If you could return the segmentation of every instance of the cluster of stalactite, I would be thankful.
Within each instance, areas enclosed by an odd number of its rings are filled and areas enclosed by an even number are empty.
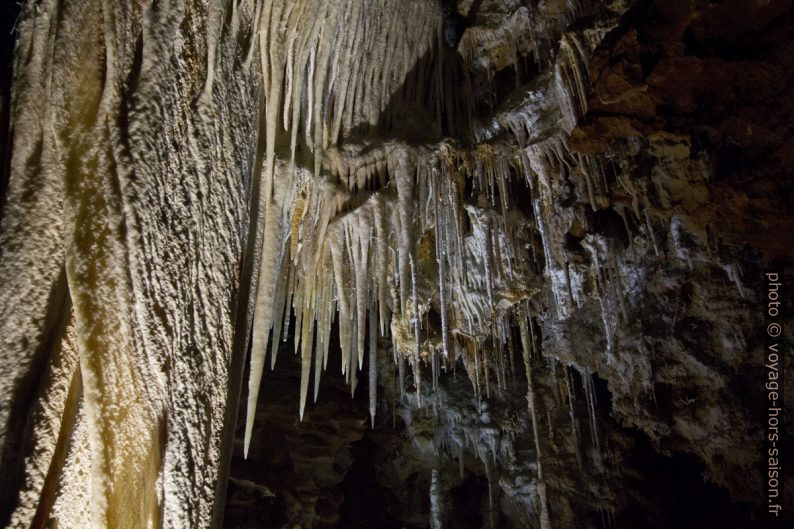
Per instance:
[[[532,318],[548,310],[558,322],[567,319],[588,294],[599,299],[609,355],[616,321],[626,314],[622,273],[612,240],[589,233],[584,244],[592,253],[588,266],[570,262],[564,247],[571,213],[557,207],[566,184],[583,192],[593,212],[608,206],[607,159],[572,152],[568,147],[568,135],[586,109],[588,56],[610,28],[605,26],[581,34],[573,32],[562,34],[558,50],[546,50],[542,104],[509,113],[498,123],[512,134],[512,141],[488,141],[489,133],[469,128],[459,140],[444,140],[419,146],[398,140],[376,141],[340,130],[331,113],[341,105],[337,77],[327,56],[309,66],[308,91],[314,86],[314,109],[298,110],[300,97],[293,94],[291,155],[283,161],[268,151],[263,175],[265,220],[251,359],[245,443],[247,452],[268,348],[273,368],[280,341],[293,332],[302,363],[299,414],[303,416],[314,368],[313,396],[316,400],[322,371],[326,369],[331,325],[338,320],[343,371],[353,393],[367,356],[371,419],[374,424],[377,405],[378,337],[390,338],[401,394],[405,394],[405,369],[409,364],[421,406],[423,365],[429,367],[434,389],[440,375],[461,359],[480,399],[506,388],[514,350],[523,349],[537,460],[540,525],[550,527],[529,347],[534,344]],[[449,56],[439,52],[441,25],[420,26],[433,59],[419,77],[411,77],[403,90],[438,111],[436,120],[461,108],[444,109],[443,86],[454,82],[444,76],[453,69],[442,64]],[[278,145],[276,129],[288,131],[289,96],[302,82],[271,83],[266,108],[268,145]],[[599,447],[594,392],[590,373],[582,369],[593,446]],[[295,162],[296,130],[314,131],[314,140],[305,139],[315,163],[298,168]],[[313,56],[292,48],[299,36],[285,37],[274,45],[287,45],[279,57]],[[523,212],[512,203],[511,188],[518,182],[531,208]],[[568,367],[565,376],[573,437],[578,433]],[[386,109],[388,90],[370,94],[369,108]],[[529,39],[513,58],[532,50],[537,58],[544,54],[544,45]],[[639,217],[642,194],[625,186],[633,198],[630,213]],[[544,123],[557,118],[558,124],[539,133],[533,125],[541,111]],[[288,62],[270,64],[278,73],[302,71]],[[459,121],[472,124],[471,105],[463,105]],[[462,47],[472,46],[478,35],[465,35]],[[472,100],[465,82],[462,101]],[[295,329],[288,329],[294,312]],[[514,328],[521,329],[515,344]],[[304,26],[295,24],[296,36]]]
[[[653,218],[646,188],[624,175],[609,174],[622,154],[588,155],[569,150],[569,135],[588,107],[588,59],[611,25],[562,32],[568,23],[600,9],[595,2],[547,2],[517,9],[500,30],[473,29],[451,44],[443,6],[427,0],[214,2],[199,16],[193,3],[177,3],[159,15],[154,8],[92,6],[93,34],[78,39],[76,7],[32,1],[24,18],[19,78],[47,92],[50,80],[35,78],[31,69],[60,72],[53,80],[65,87],[50,112],[34,116],[44,141],[15,155],[4,232],[26,232],[14,224],[63,198],[67,242],[54,253],[62,261],[46,274],[55,277],[63,266],[72,307],[59,366],[64,366],[57,416],[68,416],[80,426],[72,436],[90,439],[91,455],[71,454],[63,464],[90,468],[98,502],[88,516],[100,526],[145,510],[141,525],[164,518],[171,526],[200,526],[211,517],[205,504],[197,516],[184,506],[158,507],[170,493],[188,506],[191,487],[157,477],[191,460],[191,442],[212,456],[200,465],[220,465],[226,392],[212,393],[204,404],[222,412],[195,409],[181,418],[177,392],[193,377],[232,385],[232,349],[245,349],[249,327],[252,331],[244,449],[247,453],[266,363],[275,368],[280,344],[291,335],[302,362],[299,413],[302,418],[310,390],[317,400],[322,372],[327,368],[332,325],[338,324],[342,369],[353,393],[366,365],[372,425],[378,408],[379,338],[390,339],[401,392],[409,365],[420,402],[423,373],[429,365],[431,387],[461,359],[479,399],[503,390],[516,369],[512,358],[521,349],[537,462],[540,527],[551,527],[531,353],[536,343],[535,317],[563,323],[588,299],[599,302],[607,357],[612,353],[615,330],[627,316],[626,285],[632,281],[621,261],[620,242],[589,229],[587,216],[559,205],[574,201],[573,188],[594,213],[611,205],[653,240],[660,223]],[[226,241],[185,242],[200,247],[196,261],[226,246],[225,278],[204,267],[191,271],[198,281],[250,285],[250,297],[241,292],[240,313],[225,315],[197,330],[200,317],[170,318],[180,301],[140,264],[148,258],[167,259],[168,240],[155,238],[161,208],[170,211],[159,171],[175,178],[193,170],[199,180],[212,164],[224,167],[224,186],[237,189],[222,203],[212,203],[212,181],[187,190],[191,202],[162,223],[202,222],[205,205]],[[190,47],[185,64],[194,66],[172,118],[190,123],[166,139],[186,145],[187,156],[172,158],[136,117],[163,113],[155,102],[130,103],[129,70],[163,83],[169,73],[156,64],[183,17],[202,18],[203,46]],[[477,123],[473,76],[522,62],[529,55],[539,68],[534,89],[516,106],[497,113],[487,126]],[[53,199],[30,205],[13,182],[31,171],[24,160],[39,156]],[[591,373],[581,367],[592,446],[600,446]],[[59,20],[75,32],[63,58],[43,21]],[[220,352],[215,359],[199,366],[170,351],[183,341],[188,352],[199,347]],[[16,99],[15,137],[23,139],[33,103],[23,94]],[[565,366],[558,387],[566,388],[573,437],[580,435],[572,393],[571,366]],[[588,259],[575,258],[566,247],[571,224],[580,223]],[[234,137],[209,118],[249,111]],[[162,433],[179,431],[189,431],[180,451],[161,453]],[[408,141],[398,135],[408,114],[411,128],[426,127],[430,141]],[[245,135],[251,142],[234,161],[219,149],[205,157],[207,145],[233,147]],[[2,272],[11,275],[28,261],[9,258],[13,241],[6,236]],[[125,486],[143,475],[146,492],[125,505]],[[209,487],[218,473],[200,469],[182,481]],[[95,64],[79,60],[96,40],[105,45]],[[221,108],[220,97],[246,93],[234,108]],[[510,53],[488,54],[489,44],[508,40]],[[24,340],[11,337],[3,351],[11,357]],[[621,186],[624,202],[611,204],[610,187]],[[38,510],[25,508],[13,519],[25,521]],[[30,285],[22,285],[5,299],[19,299]],[[181,423],[161,426],[173,410]],[[199,294],[208,313],[213,307],[206,292]],[[45,245],[25,251],[38,255],[52,249]],[[194,343],[185,338],[192,332],[208,338]],[[515,28],[545,28],[538,36]],[[46,480],[40,474],[28,493]],[[82,67],[73,77],[62,69]]]

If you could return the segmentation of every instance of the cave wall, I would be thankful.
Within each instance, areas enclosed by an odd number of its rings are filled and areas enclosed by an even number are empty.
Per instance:
[[[762,347],[762,270],[790,262],[792,9],[789,1],[669,2],[458,1],[132,3],[126,6],[46,0],[25,3],[19,16],[6,146],[7,176],[0,228],[0,433],[3,494],[0,523],[9,526],[207,527],[323,527],[375,524],[384,527],[608,527],[613,525],[759,527]]]
[[[254,137],[259,96],[240,51],[251,39],[251,30],[238,24],[253,14],[243,4],[233,16],[227,10],[191,4],[153,5],[136,2],[114,8],[101,2],[27,2],[19,15],[11,106],[10,176],[2,218],[2,382],[3,495],[2,523],[12,527],[42,526],[55,518],[62,527],[159,525],[181,527],[210,526],[223,458],[227,402],[235,402],[231,371],[241,369],[247,300],[242,272],[250,238],[247,232],[255,141],[239,142],[238,137]],[[207,64],[212,64],[215,82],[207,76]]]

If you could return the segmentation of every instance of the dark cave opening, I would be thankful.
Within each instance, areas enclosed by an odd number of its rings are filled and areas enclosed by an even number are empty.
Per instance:
[[[9,169],[11,148],[10,123],[10,108],[11,86],[13,74],[13,54],[16,38],[16,27],[22,3],[14,1],[2,1],[0,5],[0,217],[2,219],[6,196],[6,189],[10,175]]]
[[[468,473],[463,481],[448,492],[450,499],[450,506],[448,522],[450,529],[478,529],[484,526],[485,522],[483,508],[488,500],[488,486],[487,479]]]
[[[623,464],[636,469],[636,474],[620,486],[628,499],[616,519],[618,527],[642,527],[690,529],[747,529],[751,527],[765,527],[764,523],[749,504],[733,501],[726,490],[706,480],[704,476],[705,463],[694,455],[675,452],[667,456],[660,454],[645,435],[633,430],[623,429],[624,433],[634,441],[635,449]]]
[[[345,498],[339,508],[341,519],[338,526],[353,529],[366,529],[376,527],[384,529],[412,529],[411,525],[406,525],[406,521],[398,519],[391,515],[387,504],[390,496],[396,493],[385,488],[378,482],[376,475],[376,467],[379,447],[366,435],[363,439],[352,443],[350,449],[353,461],[346,475],[341,487]],[[400,484],[406,490],[416,490],[417,483],[411,481]],[[418,476],[412,474],[411,479],[416,480]]]

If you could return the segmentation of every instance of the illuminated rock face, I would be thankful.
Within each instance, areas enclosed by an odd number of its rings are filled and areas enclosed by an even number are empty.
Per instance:
[[[246,230],[255,144],[238,138],[255,136],[257,104],[256,74],[241,67],[240,45],[250,39],[250,27],[219,29],[225,13],[197,11],[198,5],[161,8],[133,3],[116,12],[98,2],[30,2],[21,12],[16,58],[12,126],[11,172],[4,211],[1,266],[3,279],[3,438],[13,450],[3,490],[22,490],[23,501],[14,506],[10,525],[23,528],[35,520],[57,519],[61,527],[209,526],[223,457],[226,404],[233,395],[230,372],[242,367],[242,358],[234,360],[235,343],[246,330],[237,320],[247,310],[241,274],[248,237]],[[53,386],[69,388],[68,395],[25,385],[52,367]],[[52,426],[25,431],[27,409],[46,415]],[[207,56],[215,54],[213,97],[205,96]]]
[[[415,527],[596,527],[604,518],[660,527],[681,522],[688,512],[666,509],[647,461],[678,453],[690,455],[711,484],[678,493],[722,501],[725,520],[745,526],[750,507],[727,501],[759,503],[753,381],[759,379],[760,313],[756,292],[762,266],[791,257],[788,246],[772,236],[757,236],[754,219],[769,229],[791,228],[790,215],[764,216],[760,209],[787,211],[791,183],[779,176],[792,160],[790,140],[782,134],[793,113],[787,81],[793,71],[787,3],[740,1],[730,8],[646,2],[351,0],[105,3],[44,0],[25,4],[20,15],[9,114],[8,177],[0,229],[0,429],[3,499],[0,522],[11,527],[219,527],[224,513],[235,526],[328,527],[362,522],[358,480],[369,480],[388,499],[363,523]],[[329,400],[324,406],[321,375],[330,365]],[[340,395],[368,395],[345,408]],[[294,386],[294,410],[284,402]]]

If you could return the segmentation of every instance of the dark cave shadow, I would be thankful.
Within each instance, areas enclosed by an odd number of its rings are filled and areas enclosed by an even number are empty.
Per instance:
[[[11,85],[13,77],[13,55],[18,31],[16,26],[22,5],[22,2],[11,0],[1,0],[0,5],[0,223],[3,218],[6,192],[10,175],[10,158],[12,142],[10,135],[10,107]]]
[[[678,452],[666,456],[657,452],[646,435],[636,430],[623,429],[622,433],[636,442],[635,447],[628,455],[625,465],[636,470],[638,475],[622,481],[624,506],[616,515],[617,527],[632,527],[694,529],[747,529],[768,527],[765,520],[759,518],[750,504],[733,502],[727,490],[704,480],[705,464],[695,455]]]
[[[62,269],[56,283],[52,288],[48,302],[40,341],[37,345],[31,359],[29,369],[19,381],[14,389],[14,395],[10,400],[10,410],[7,425],[7,434],[0,449],[0,491],[9,491],[0,493],[0,526],[5,526],[9,521],[17,502],[18,495],[23,489],[25,481],[25,459],[32,454],[34,446],[31,440],[34,425],[31,421],[44,378],[47,373],[45,367],[61,343],[71,309],[71,303],[68,292],[65,269]]]

